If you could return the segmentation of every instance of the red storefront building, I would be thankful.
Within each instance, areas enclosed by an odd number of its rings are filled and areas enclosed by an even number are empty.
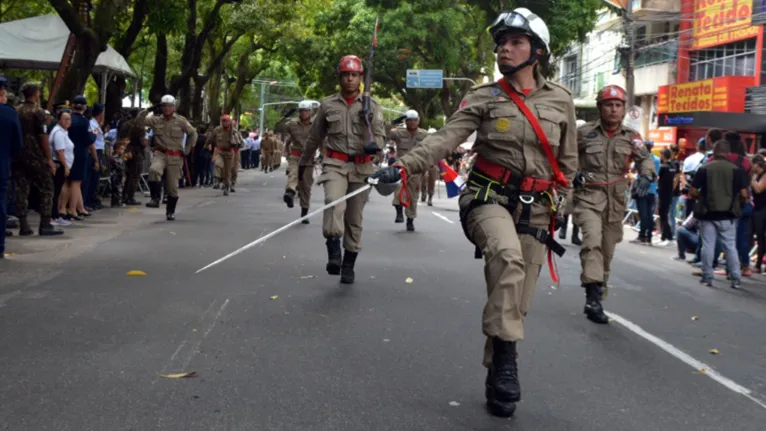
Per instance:
[[[713,127],[741,132],[748,146],[748,151],[752,152],[766,143],[766,139],[761,139],[761,134],[766,133],[766,81],[762,76],[764,36],[763,24],[766,13],[764,6],[765,0],[682,0],[676,84],[659,87],[657,106],[659,132],[671,135],[689,150],[693,150],[699,138],[703,137],[707,129]]]

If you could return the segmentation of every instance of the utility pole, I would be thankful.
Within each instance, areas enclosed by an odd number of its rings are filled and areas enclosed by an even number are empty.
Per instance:
[[[625,66],[626,78],[627,108],[633,107],[634,103],[635,84],[634,79],[635,51],[635,23],[633,13],[633,0],[627,0],[623,15],[623,21],[625,28],[627,47],[627,61]]]
[[[260,107],[259,112],[260,110],[259,127],[259,131],[258,133],[259,137],[263,137],[264,133],[264,105],[265,91],[265,87],[267,83],[266,81],[261,81],[260,97],[259,102]]]

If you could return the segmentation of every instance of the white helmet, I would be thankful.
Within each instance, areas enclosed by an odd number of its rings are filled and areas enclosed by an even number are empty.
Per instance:
[[[413,110],[409,110],[405,112],[405,118],[409,120],[410,119],[419,119],[419,115],[417,111]]]
[[[168,94],[161,97],[161,105],[174,105],[175,107],[176,102],[175,98],[171,95]]]
[[[489,30],[496,44],[499,44],[501,38],[505,33],[510,32],[525,34],[542,44],[545,49],[545,55],[550,55],[550,35],[548,27],[540,17],[526,8],[517,8],[511,12],[502,12],[491,26]]]
[[[299,102],[298,107],[299,110],[310,110],[312,109],[312,105],[310,101],[305,100]]]

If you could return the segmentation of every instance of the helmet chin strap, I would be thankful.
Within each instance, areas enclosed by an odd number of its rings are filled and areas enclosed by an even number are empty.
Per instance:
[[[527,61],[524,62],[517,66],[499,65],[498,68],[501,73],[504,77],[509,79],[516,73],[520,70],[532,65],[539,59],[539,55],[535,52],[534,52]]]

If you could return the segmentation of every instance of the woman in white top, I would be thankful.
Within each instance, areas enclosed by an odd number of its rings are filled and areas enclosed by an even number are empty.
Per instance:
[[[65,110],[58,113],[57,124],[50,133],[49,140],[51,147],[53,159],[57,167],[54,180],[53,220],[56,225],[63,225],[70,224],[63,219],[66,214],[67,202],[71,208],[70,193],[71,188],[68,183],[67,179],[74,160],[74,145],[68,135],[67,130],[71,124],[71,116],[69,112]]]

